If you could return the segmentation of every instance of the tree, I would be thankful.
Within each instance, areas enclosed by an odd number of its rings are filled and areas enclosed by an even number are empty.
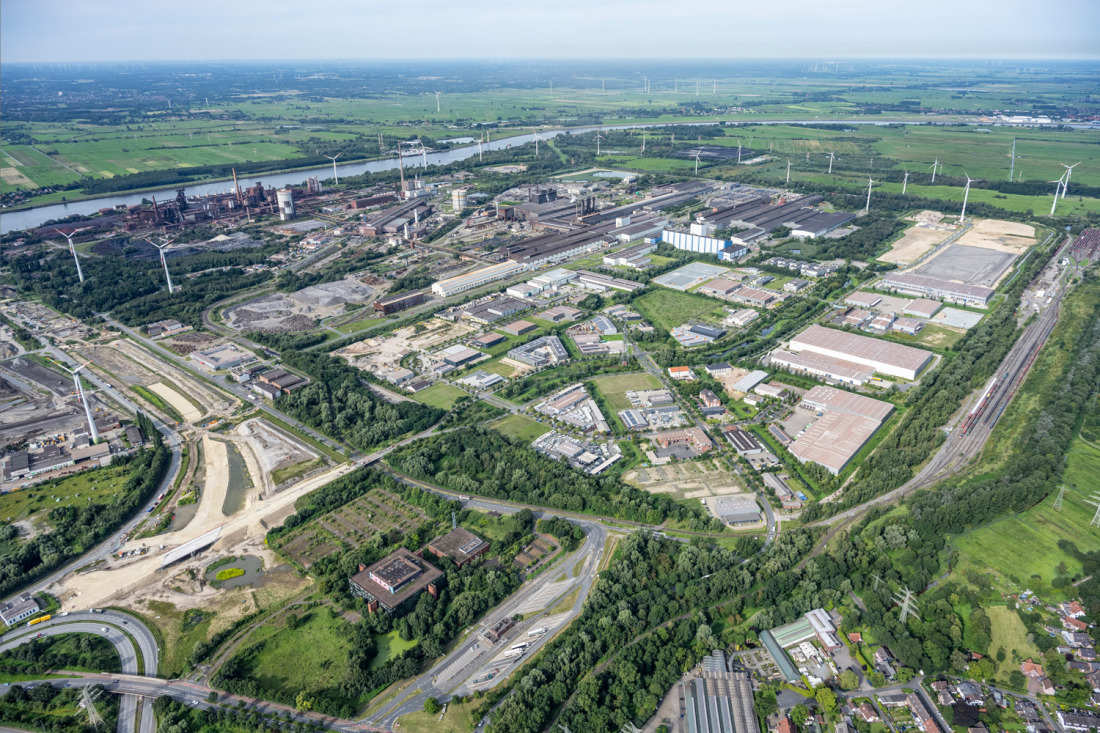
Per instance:
[[[825,712],[832,712],[837,706],[837,698],[834,692],[827,687],[821,687],[816,692],[815,696],[817,701]]]
[[[851,691],[856,690],[859,686],[859,679],[856,673],[850,669],[846,669],[838,676],[838,682],[842,690],[847,691]]]
[[[790,710],[790,718],[798,728],[802,728],[805,724],[810,714],[809,708],[806,705],[800,704]]]
[[[309,695],[307,691],[304,690],[299,692],[296,698],[295,703],[296,708],[301,711],[308,711],[313,709],[314,701]]]
[[[432,715],[438,714],[443,709],[437,698],[433,697],[425,698],[424,705],[424,711]]]

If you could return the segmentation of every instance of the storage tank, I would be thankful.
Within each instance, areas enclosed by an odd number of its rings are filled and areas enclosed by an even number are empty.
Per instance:
[[[288,188],[278,189],[276,193],[277,204],[279,211],[279,216],[281,221],[286,221],[295,217],[294,203],[292,190]]]

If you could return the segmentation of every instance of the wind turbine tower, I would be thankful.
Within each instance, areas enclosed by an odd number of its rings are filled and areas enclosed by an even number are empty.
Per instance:
[[[790,175],[791,162],[788,158],[786,169],[786,178],[785,185],[789,185]]]
[[[1056,207],[1059,197],[1059,193],[1064,180],[1064,176],[1056,181],[1052,181],[1048,182],[1056,184],[1055,192],[1050,213],[1052,217],[1055,213]]]
[[[869,177],[869,181],[866,201],[865,208],[865,212],[869,212],[869,206],[872,188],[874,181]]]
[[[641,147],[641,152],[643,153],[645,152],[646,138],[646,131],[647,130],[643,129],[643,139]]]
[[[700,155],[698,151],[694,154],[695,162],[695,174],[697,177],[698,173],[698,169],[700,160]]]
[[[907,169],[904,173],[903,184],[903,188],[902,195],[905,195],[906,192],[908,175],[909,175]]]
[[[932,167],[932,176],[931,183],[935,184],[935,179],[938,167],[938,158],[936,158]]]
[[[437,113],[440,113],[441,110],[440,105],[440,97],[441,91],[436,90],[434,93],[436,97],[437,105]]]
[[[1079,160],[1076,164],[1070,165],[1062,164],[1066,171],[1064,181],[1062,185],[1062,192],[1061,196],[1064,200],[1067,191],[1073,168],[1080,164]]]
[[[960,223],[963,223],[965,220],[965,214],[970,186],[973,180],[965,173],[967,181],[964,191],[964,199],[960,216]]]
[[[606,138],[604,138],[597,132],[596,136],[595,137],[597,144],[597,158],[600,154],[600,141]]]
[[[175,240],[167,240],[162,244],[158,244],[147,238],[146,241],[158,249],[160,254],[160,258],[165,272],[169,293],[172,294],[174,291],[166,261],[164,250]]]
[[[1008,180],[1011,182],[1013,178],[1015,158],[1016,140],[1014,137],[1013,139],[1010,160],[1010,171]]]
[[[322,156],[332,160],[334,174],[335,184],[338,185],[338,176],[336,163],[336,159],[339,157],[340,153],[335,156],[326,156],[328,155]]]
[[[99,435],[93,418],[89,403],[80,378],[78,372],[86,367],[91,362],[86,362],[75,369],[71,369],[66,365],[55,360],[52,360],[71,374],[81,402],[83,406],[88,424],[90,437],[92,443],[97,443],[99,439]]]
[[[536,147],[536,157],[538,157],[539,151],[539,143],[543,138],[536,131],[533,136]]]
[[[478,144],[478,148],[479,162],[483,161],[482,160],[482,140],[484,133],[481,134],[483,135],[479,135]]]
[[[84,282],[82,271],[79,261],[72,239],[73,235],[67,234],[58,229],[54,230],[66,238],[68,242],[70,251],[73,255],[80,284]]]

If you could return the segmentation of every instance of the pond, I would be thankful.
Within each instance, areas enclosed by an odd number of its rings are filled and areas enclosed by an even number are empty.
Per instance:
[[[230,562],[208,570],[204,577],[207,583],[214,584],[223,589],[229,589],[248,585],[252,585],[264,577],[263,562],[258,556],[244,555]],[[243,574],[221,580],[217,580],[219,572],[225,575],[225,571],[234,569],[241,570]]]

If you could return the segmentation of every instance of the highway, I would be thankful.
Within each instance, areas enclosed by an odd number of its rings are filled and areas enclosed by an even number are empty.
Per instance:
[[[984,384],[972,395],[964,411],[957,414],[948,438],[928,463],[902,486],[862,504],[810,525],[830,527],[829,531],[821,538],[811,553],[798,564],[800,569],[813,557],[821,553],[835,536],[873,508],[894,502],[915,491],[930,487],[964,468],[980,454],[998,421],[1027,375],[1033,359],[1049,337],[1058,320],[1061,302],[1067,290],[1068,276],[1077,269],[1072,264],[1057,276],[1062,284],[1049,303],[1043,306],[1038,315],[1024,330],[996,370],[997,377],[1004,379],[1003,386],[979,415],[965,435],[960,428],[968,415],[975,411],[986,389]],[[1044,271],[1056,266],[1072,240],[1068,240],[1053,256]]]
[[[102,637],[112,643],[119,655],[123,674],[155,677],[159,658],[155,637],[139,620],[126,614],[104,609],[101,613],[75,612],[30,626],[20,627],[0,637],[0,653],[34,641],[40,637],[45,638],[71,633],[86,633]],[[155,733],[156,726],[151,697],[140,698],[133,694],[121,694],[118,727],[119,733]],[[136,724],[139,702],[142,708],[140,730]]]

